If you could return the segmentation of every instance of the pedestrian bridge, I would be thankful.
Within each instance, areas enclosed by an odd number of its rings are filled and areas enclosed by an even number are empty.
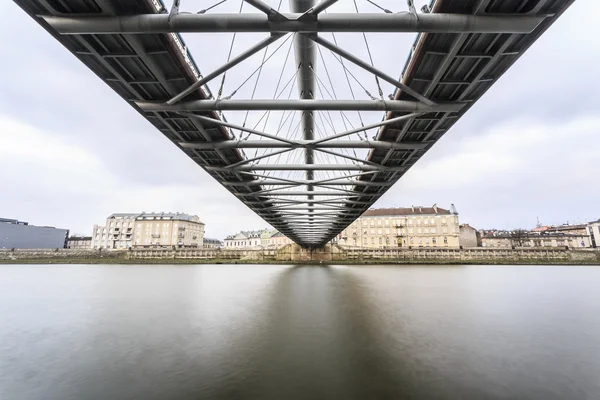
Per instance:
[[[263,219],[303,247],[320,248],[364,212],[408,171],[547,29],[575,0],[435,0],[417,10],[412,0],[395,2],[398,10],[387,10],[376,1],[290,0],[288,5],[276,0],[175,1],[168,5],[159,0],[14,0],[17,4],[189,157]],[[199,33],[231,34],[232,42],[219,56],[227,61],[212,71],[199,72],[203,60],[217,55],[207,51],[192,55],[180,34]],[[405,65],[393,65],[393,76],[370,57],[375,42],[369,33],[377,33],[378,46],[408,55]],[[263,39],[241,51],[233,51],[237,33],[263,33]],[[394,41],[381,34],[418,33],[412,48],[397,48]],[[340,35],[355,33],[357,46],[365,47],[369,57],[358,57],[356,49],[338,45]],[[248,78],[228,93],[223,91],[228,74],[240,69]],[[267,83],[275,87],[271,96],[255,97]],[[279,71],[276,76],[261,74],[267,65]],[[231,2],[240,12],[219,12]],[[256,66],[249,62],[255,54],[262,57]],[[183,12],[184,8],[196,7],[195,12]]]

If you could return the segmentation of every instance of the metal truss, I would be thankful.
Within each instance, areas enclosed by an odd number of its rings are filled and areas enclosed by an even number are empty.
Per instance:
[[[107,81],[126,85],[129,91],[121,94],[176,144],[237,197],[273,226],[303,247],[314,248],[323,246],[359,216],[391,187],[501,75],[544,30],[571,4],[573,0],[539,0],[535,1],[497,0],[492,8],[489,0],[466,0],[459,6],[449,0],[435,0],[419,14],[409,0],[409,12],[387,13],[329,13],[338,0],[289,0],[289,12],[281,12],[260,0],[243,0],[257,11],[249,13],[181,13],[179,0],[168,10],[157,0],[140,0],[147,12],[119,11],[124,6],[116,0],[96,0],[104,12],[95,15],[91,12],[55,10],[47,4],[42,12],[28,0],[15,0],[88,65],[102,65],[100,76]],[[298,98],[281,98],[282,91],[268,99],[236,98],[237,89],[229,96],[221,96],[225,73],[264,50],[262,67],[290,38],[294,53],[292,84],[296,82]],[[366,32],[392,33],[411,32],[419,34],[399,80],[350,50],[338,45],[334,33],[361,33],[371,58]],[[179,33],[265,32],[268,36],[205,75],[196,72]],[[170,45],[157,51],[170,57],[175,53],[194,72],[193,82],[185,75],[168,78],[166,65],[152,59],[151,50],[144,48],[143,36]],[[227,121],[222,112],[263,111],[260,121],[277,112],[282,115],[276,130],[264,121],[264,129]],[[323,52],[334,64],[339,63],[352,93],[352,99],[338,99]],[[101,54],[90,38],[99,42],[106,36],[124,38],[130,50]],[[155,78],[135,77],[137,69],[123,62],[115,67],[108,60],[138,58],[153,74]],[[379,99],[371,94],[351,71],[370,74],[378,85]],[[61,0],[66,10],[85,10],[84,0]],[[364,124],[361,112],[384,112],[381,121]],[[367,99],[354,97],[350,76],[364,89]],[[207,84],[223,76],[218,97],[212,96]],[[394,88],[394,94],[384,99],[380,81]],[[355,127],[347,115],[348,111],[359,114],[360,126]],[[159,84],[163,92],[134,90]],[[279,43],[279,47],[266,58],[268,48]],[[523,9],[528,3],[537,3],[529,9]]]

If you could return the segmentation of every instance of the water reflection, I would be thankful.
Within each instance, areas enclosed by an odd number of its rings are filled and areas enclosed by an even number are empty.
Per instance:
[[[539,271],[525,268],[409,267],[161,266],[0,266],[0,399],[444,399],[600,399],[600,363],[597,356],[600,352],[600,268],[549,268]]]

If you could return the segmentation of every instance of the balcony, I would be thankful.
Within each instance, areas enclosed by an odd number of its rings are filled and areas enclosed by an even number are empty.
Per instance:
[[[186,230],[185,226],[179,226],[178,229],[180,231],[185,231]]]

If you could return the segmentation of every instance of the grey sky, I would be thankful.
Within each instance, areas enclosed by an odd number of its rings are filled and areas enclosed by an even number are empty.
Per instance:
[[[12,2],[1,2],[0,10],[6,21],[0,25],[1,76],[0,83],[0,216],[68,228],[75,232],[90,234],[93,226],[112,212],[177,211],[198,214],[207,225],[207,235],[220,238],[237,229],[261,228],[268,226],[181,152]],[[600,59],[600,27],[593,17],[600,12],[600,3],[590,0],[578,0],[481,100],[376,204],[376,206],[441,205],[456,204],[462,220],[483,228],[533,227],[538,216],[544,224],[600,219],[600,161],[600,73],[597,66]],[[367,35],[375,64],[395,77],[400,74],[415,34]],[[201,72],[207,73],[226,61],[232,34],[211,35],[199,34],[183,36]],[[288,48],[284,45],[263,70],[255,98],[271,98]],[[228,73],[223,94],[228,95],[261,63],[261,52]],[[340,98],[351,98],[343,73],[334,59],[324,55]],[[341,46],[368,60],[361,36],[346,34],[337,36]],[[246,34],[236,37],[233,55],[261,39],[265,35]],[[373,78],[356,68],[350,68],[372,94],[378,95]],[[183,11],[197,11],[215,2],[182,0]],[[237,11],[239,0],[230,0],[213,11],[226,12]],[[394,11],[405,11],[405,1],[378,1]],[[330,10],[354,12],[353,2],[342,0]],[[252,79],[237,93],[239,98],[250,98],[254,83]],[[363,113],[365,122],[381,120],[381,113]],[[228,119],[241,124],[244,113],[226,113]],[[363,0],[356,1],[361,10],[378,11]],[[276,129],[278,115],[271,116],[266,129]],[[284,82],[294,74],[291,63],[284,72]],[[261,113],[250,113],[248,123],[254,125]],[[211,82],[211,90],[216,93],[221,79]],[[355,84],[356,97],[368,98]],[[382,86],[386,95],[394,90],[387,84]],[[317,72],[326,79],[320,64]],[[283,1],[282,9],[287,12],[287,0]],[[267,2],[277,8],[278,0]],[[245,4],[245,11],[255,11]],[[415,1],[419,7],[426,1]],[[356,115],[349,116],[357,124]]]

